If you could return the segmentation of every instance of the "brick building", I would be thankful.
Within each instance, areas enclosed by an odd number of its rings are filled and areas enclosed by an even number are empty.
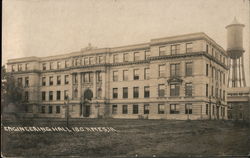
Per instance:
[[[225,50],[204,33],[193,33],[184,35],[154,39],[147,43],[111,48],[96,48],[88,47],[80,51],[60,55],[44,57],[28,57],[8,60],[8,71],[14,75],[19,85],[24,87],[24,97],[26,109],[26,116],[41,117],[65,117],[65,113],[69,112],[70,117],[78,118],[83,117],[95,118],[100,117],[127,118],[170,119],[227,119],[226,91],[227,65],[228,57]]]

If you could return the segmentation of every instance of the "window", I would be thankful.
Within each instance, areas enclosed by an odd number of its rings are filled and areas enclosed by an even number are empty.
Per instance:
[[[185,114],[192,114],[192,104],[185,104]]]
[[[215,88],[215,94],[216,98],[218,98],[219,90],[218,88]]]
[[[102,80],[102,74],[99,70],[97,73],[97,82],[101,82]]]
[[[49,79],[49,85],[53,85],[53,76],[50,76]]]
[[[209,65],[207,63],[206,66],[206,76],[208,76],[208,75],[209,71],[208,73],[209,69]]]
[[[206,97],[208,97],[208,84],[206,84]]]
[[[185,96],[192,96],[192,83],[186,83],[185,86]]]
[[[57,85],[60,85],[61,83],[61,76],[57,76]]]
[[[206,105],[206,115],[208,115],[209,111],[209,107],[207,103]]]
[[[89,73],[84,73],[84,82],[88,83],[89,81]]]
[[[212,85],[211,90],[211,96],[214,96],[214,87]]]
[[[166,55],[166,47],[164,46],[160,46],[159,49],[159,56],[163,56]]]
[[[77,82],[77,74],[75,73],[73,74],[72,75],[73,79],[71,80],[73,80],[73,84],[77,84],[78,80]]]
[[[112,105],[112,114],[117,114],[117,105]]]
[[[118,71],[113,71],[113,81],[118,81]]]
[[[188,53],[192,52],[193,45],[191,44],[193,43],[186,43],[186,53]]]
[[[212,67],[212,80],[214,76],[214,67]]]
[[[67,60],[65,60],[65,68],[68,68],[69,66],[69,61]]]
[[[29,70],[29,64],[27,62],[25,65],[25,69],[26,71]]]
[[[46,86],[46,77],[42,77],[42,86]]]
[[[186,76],[192,76],[192,70],[193,66],[192,62],[188,62],[187,64],[186,62]]]
[[[18,84],[18,86],[22,86],[23,85],[22,81],[23,83],[22,78],[18,78],[17,80]]]
[[[73,98],[77,98],[78,96],[78,88],[75,87],[73,90]]]
[[[171,45],[171,55],[175,54],[179,54],[180,52],[180,44],[175,44],[177,45]]]
[[[181,85],[175,84],[170,84],[170,96],[179,96],[180,86]]]
[[[25,77],[25,87],[29,87],[29,77]]]
[[[125,53],[124,55],[123,53],[123,60],[124,62],[128,62],[129,60],[129,53]]]
[[[206,47],[206,53],[209,53],[209,48],[207,44]]]
[[[20,64],[18,64],[18,71],[22,71],[22,65]]]
[[[57,62],[57,69],[60,69],[61,67],[61,62]]]
[[[219,98],[222,98],[222,90],[220,88],[219,93]]]
[[[180,108],[178,104],[170,104],[170,114],[179,114],[180,112]]]
[[[149,70],[151,70],[149,68],[145,68],[144,71],[144,78],[145,80],[149,80],[150,78]]]
[[[134,80],[139,80],[139,69],[134,69]]]
[[[94,57],[90,57],[89,61],[90,59],[90,64],[95,64],[95,58]]]
[[[171,71],[170,69],[170,73],[171,77],[180,76],[180,64],[171,64],[170,67]]]
[[[42,106],[41,109],[41,113],[45,113],[45,106]]]
[[[53,68],[53,62],[50,62],[49,65],[51,71]]]
[[[128,87],[123,87],[123,98],[128,98]]]
[[[165,77],[165,65],[159,65],[159,77]]]
[[[150,52],[151,51],[147,50],[145,52],[145,59],[148,59],[150,56]]]
[[[60,113],[60,106],[56,106],[56,113]]]
[[[69,84],[69,75],[65,75],[65,81],[64,79],[65,85]]]
[[[113,88],[113,97],[114,99],[118,98],[118,88]]]
[[[68,90],[64,90],[64,100],[67,100],[68,98]]]
[[[25,91],[25,93],[24,97],[25,101],[29,101],[29,92],[27,91]]]
[[[163,84],[159,84],[158,87],[158,96],[160,97],[164,97],[165,95],[165,85]]]
[[[53,91],[49,91],[49,100],[52,101],[53,99]]]
[[[145,104],[144,107],[144,114],[149,114],[149,104]]]
[[[42,66],[42,70],[46,70],[46,63],[43,63]]]
[[[46,99],[46,92],[44,91],[42,91],[42,101],[45,101]]]
[[[122,114],[128,114],[128,105],[123,105],[122,108]]]
[[[158,104],[158,114],[164,114],[164,106],[165,108],[164,104]]]
[[[140,56],[139,52],[134,52],[134,61],[136,61],[140,60]]]
[[[61,98],[61,91],[57,91],[57,100],[60,100]]]
[[[118,63],[119,62],[119,58],[118,54],[114,54],[116,55],[113,55],[113,63]]]
[[[139,98],[139,87],[133,87],[133,98]]]
[[[76,59],[76,65],[79,66],[82,64],[82,60],[80,59]]]
[[[97,93],[97,98],[101,98],[102,96],[102,89],[100,88],[98,88]]]
[[[14,72],[15,72],[15,65],[12,65],[11,67],[11,71]]]
[[[47,107],[50,109],[48,110],[50,114],[53,113],[53,109],[52,106]]]
[[[104,62],[104,57],[103,56],[99,56],[98,59],[99,64],[105,63]]]
[[[75,59],[72,59],[72,66],[76,66],[76,63]]]
[[[225,102],[225,90],[223,90],[223,99]]]
[[[150,87],[149,86],[145,86],[144,89],[144,98],[149,98],[150,96]]]
[[[214,116],[215,112],[215,106],[213,104],[212,109],[212,113]]]
[[[138,105],[133,105],[133,114],[138,114]]]
[[[89,61],[87,57],[85,58],[84,59],[84,65],[88,65],[89,63]]]
[[[123,70],[123,80],[126,81],[128,80],[128,70]]]

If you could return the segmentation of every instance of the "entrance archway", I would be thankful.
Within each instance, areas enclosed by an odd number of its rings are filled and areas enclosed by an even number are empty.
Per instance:
[[[83,99],[84,99],[81,105],[81,111],[83,116],[85,117],[89,117],[91,112],[90,108],[91,106],[90,100],[91,101],[93,97],[93,92],[89,89],[88,89],[84,91],[83,95]]]

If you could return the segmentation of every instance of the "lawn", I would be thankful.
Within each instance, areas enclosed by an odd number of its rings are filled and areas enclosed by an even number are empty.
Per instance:
[[[118,131],[116,132],[44,132],[10,132],[4,131],[2,127],[2,155],[7,156],[46,156],[83,156],[98,157],[102,156],[109,157],[118,157],[133,156],[137,155],[141,157],[156,155],[157,156],[177,156],[190,155],[195,156],[204,155],[247,155],[250,151],[250,128],[241,124],[240,125],[229,121],[187,121],[165,120],[145,120],[123,119],[76,119],[69,122],[70,127],[112,127]],[[3,122],[1,126],[47,126],[51,127],[60,126],[66,126],[64,120],[46,120],[36,119],[23,121]]]

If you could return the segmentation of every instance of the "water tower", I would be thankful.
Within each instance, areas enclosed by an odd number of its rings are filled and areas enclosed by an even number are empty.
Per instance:
[[[244,60],[243,55],[244,51],[243,46],[243,32],[244,24],[240,24],[235,17],[233,21],[230,25],[226,26],[227,32],[227,52],[230,58],[229,61],[229,70],[228,83],[228,87],[246,87],[245,75],[244,70]]]

